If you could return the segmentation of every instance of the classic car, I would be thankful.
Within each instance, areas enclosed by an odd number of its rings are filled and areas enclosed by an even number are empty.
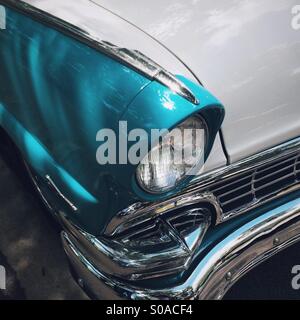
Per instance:
[[[38,195],[60,226],[62,243],[76,282],[94,299],[221,299],[238,280],[259,264],[300,239],[300,108],[300,31],[293,27],[293,8],[298,4],[293,0],[240,0],[131,1],[101,0],[0,0],[0,125],[16,154],[22,157],[23,168],[32,180]],[[201,150],[201,155],[191,164],[178,164],[174,161],[177,148],[173,139],[168,140],[172,153],[164,156],[165,162],[152,163],[153,149],[163,151],[163,139],[141,140],[144,151],[139,153],[140,163],[129,162],[117,147],[113,157],[118,163],[109,163],[101,151],[104,141],[101,129],[120,133],[114,141],[120,146],[134,147],[134,139],[127,139],[127,131],[143,130],[149,138],[153,129],[164,131],[163,138],[174,130],[199,130],[203,133],[200,145],[191,142],[184,147],[190,151]],[[197,173],[189,174],[197,166]]]

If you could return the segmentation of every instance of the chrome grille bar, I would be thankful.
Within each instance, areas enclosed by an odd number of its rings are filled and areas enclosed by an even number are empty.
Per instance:
[[[233,182],[228,182],[225,180],[221,182],[222,186],[218,185],[218,189],[214,189],[213,185],[208,189],[215,194],[218,200],[224,216],[229,212],[238,210],[246,207],[272,196],[274,192],[281,192],[290,187],[297,185],[299,182],[299,178],[297,175],[297,165],[299,162],[299,150],[286,156],[285,156],[274,159],[270,159],[268,163],[248,171],[250,175],[242,178],[234,178]],[[236,186],[233,188],[229,188],[232,186]]]
[[[277,158],[269,161],[268,163],[251,170],[246,177],[240,178],[234,178],[229,181],[225,180],[220,183],[223,185],[218,184],[218,188],[214,190],[214,183],[209,189],[218,199],[223,215],[230,211],[237,210],[251,204],[266,198],[276,192],[281,192],[287,188],[298,184],[297,169],[297,165],[299,162],[299,150],[294,153],[292,153],[287,156]],[[234,189],[229,187],[234,186]]]

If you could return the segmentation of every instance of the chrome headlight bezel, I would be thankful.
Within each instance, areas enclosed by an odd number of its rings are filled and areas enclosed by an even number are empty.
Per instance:
[[[144,164],[140,163],[137,168],[135,173],[137,183],[140,188],[145,192],[149,194],[156,195],[166,194],[166,193],[170,192],[188,180],[193,176],[186,173],[183,175],[172,184],[170,186],[159,189],[159,187],[155,189],[148,187],[146,183],[143,180],[140,173],[141,168]],[[207,150],[209,139],[209,133],[208,126],[206,120],[202,116],[198,114],[194,114],[187,118],[172,129],[170,133],[175,129],[179,128],[184,127],[185,123],[193,119],[197,121],[200,125],[200,129],[203,129],[204,131],[203,145],[201,154],[202,156],[198,159],[197,163],[189,169],[188,173],[189,172],[202,163],[202,169],[207,156]],[[153,151],[156,148],[163,142],[159,141],[148,153],[148,154],[145,156],[149,158],[149,156]],[[188,129],[196,129],[198,128],[193,128],[185,127]]]

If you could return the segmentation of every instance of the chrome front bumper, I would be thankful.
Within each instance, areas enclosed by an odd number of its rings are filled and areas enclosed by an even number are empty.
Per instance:
[[[300,240],[300,198],[289,202],[265,213],[244,225],[215,245],[197,265],[186,280],[176,286],[157,290],[152,290],[133,286],[125,281],[107,275],[89,261],[85,252],[80,251],[78,242],[67,230],[62,232],[62,238],[64,249],[69,259],[73,271],[80,285],[93,297],[97,299],[209,299],[221,299],[232,285],[255,266],[292,244]]]

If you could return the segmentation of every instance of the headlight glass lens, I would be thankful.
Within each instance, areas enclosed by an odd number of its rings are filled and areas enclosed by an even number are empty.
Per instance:
[[[204,162],[204,158],[207,136],[206,124],[202,118],[198,116],[193,116],[182,123],[170,132],[161,138],[159,142],[148,154],[139,165],[137,171],[137,179],[141,187],[148,192],[153,193],[161,193],[166,192],[174,188],[184,179],[199,172],[203,166]]]

